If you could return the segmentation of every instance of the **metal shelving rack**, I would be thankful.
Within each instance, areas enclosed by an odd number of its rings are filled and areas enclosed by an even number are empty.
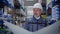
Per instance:
[[[24,7],[22,6],[23,7],[19,9],[15,9],[14,7],[13,15],[14,15],[16,19],[12,21],[16,22],[15,21],[19,23],[16,23],[20,26],[23,22],[26,22],[22,19],[26,19],[23,17],[26,17],[26,11]]]

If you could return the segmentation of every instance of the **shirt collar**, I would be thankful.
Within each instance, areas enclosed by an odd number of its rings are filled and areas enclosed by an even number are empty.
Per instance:
[[[39,17],[34,16],[37,20],[40,19],[40,15]]]

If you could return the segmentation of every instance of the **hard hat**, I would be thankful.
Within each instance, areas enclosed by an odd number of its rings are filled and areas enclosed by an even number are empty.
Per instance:
[[[42,7],[43,6],[39,3],[35,3],[37,4],[34,4],[33,8],[38,8],[42,10],[43,10]]]

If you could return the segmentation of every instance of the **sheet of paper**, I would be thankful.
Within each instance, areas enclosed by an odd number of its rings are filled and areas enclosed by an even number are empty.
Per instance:
[[[53,24],[42,29],[38,31],[34,32],[30,32],[20,27],[10,23],[5,21],[4,25],[5,23],[6,27],[7,25],[9,29],[15,34],[57,34],[58,32],[58,27],[60,24],[59,22],[57,22]]]

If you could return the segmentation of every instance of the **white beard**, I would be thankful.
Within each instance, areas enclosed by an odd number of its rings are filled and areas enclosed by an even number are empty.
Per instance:
[[[39,15],[39,17],[34,16],[37,20],[41,17]]]

